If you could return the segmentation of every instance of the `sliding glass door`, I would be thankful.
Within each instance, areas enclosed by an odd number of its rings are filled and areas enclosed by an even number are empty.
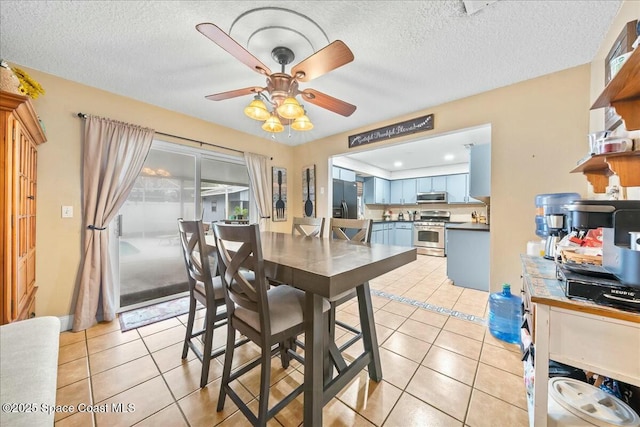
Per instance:
[[[121,308],[130,308],[176,297],[188,291],[186,272],[177,230],[177,218],[202,219],[207,226],[213,221],[228,220],[237,205],[247,209],[250,204],[247,169],[242,159],[219,155],[209,152],[161,142],[154,142],[141,173],[136,182],[115,223],[117,247],[112,249],[117,252],[116,278],[119,278],[119,299]]]

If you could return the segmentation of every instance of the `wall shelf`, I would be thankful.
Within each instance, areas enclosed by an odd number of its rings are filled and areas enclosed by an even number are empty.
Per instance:
[[[625,123],[625,128],[629,131],[636,130],[640,130],[640,48],[637,48],[631,55],[594,103],[590,109],[595,109],[613,106],[618,114],[622,117]]]
[[[632,152],[612,153],[594,155],[579,164],[577,167],[570,171],[572,173],[583,173],[594,188],[594,193],[604,193],[608,184],[609,178],[613,174],[619,175],[620,185],[624,187],[631,187],[640,186],[640,151],[630,151]]]

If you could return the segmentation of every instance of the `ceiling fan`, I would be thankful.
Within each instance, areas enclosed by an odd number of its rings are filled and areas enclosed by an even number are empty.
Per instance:
[[[295,98],[299,94],[303,100],[343,116],[348,117],[356,110],[356,106],[313,89],[309,88],[300,91],[298,82],[306,82],[323,75],[352,61],[354,57],[350,49],[341,40],[336,40],[292,67],[289,75],[285,71],[285,67],[295,60],[293,50],[283,46],[276,46],[270,54],[281,67],[281,72],[273,72],[264,64],[218,27],[211,23],[201,23],[196,26],[197,30],[250,68],[266,77],[266,87],[253,86],[205,96],[208,100],[219,101],[250,94],[255,94],[255,101],[261,101],[263,97],[273,108],[273,112],[260,111],[258,117],[254,117],[246,111],[247,115],[258,120],[264,120],[265,124],[275,116],[285,119],[286,124],[291,124],[297,119],[306,114]],[[273,132],[283,130],[266,129],[263,124],[263,129]],[[307,130],[298,128],[293,126],[297,130]],[[309,121],[308,129],[312,127]]]

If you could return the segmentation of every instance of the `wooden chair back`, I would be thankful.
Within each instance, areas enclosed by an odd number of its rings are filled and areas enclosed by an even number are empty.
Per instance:
[[[269,287],[266,277],[260,239],[259,225],[255,224],[247,225],[231,225],[216,223],[213,224],[216,248],[218,253],[219,266],[227,299],[227,312],[231,315],[235,309],[235,304],[244,309],[257,313],[260,319],[260,329],[264,335],[270,335],[270,326],[267,295],[266,293]],[[247,270],[252,272],[255,274],[247,274]]]
[[[366,243],[369,243],[371,236],[373,219],[364,220],[354,219],[330,218],[330,235],[332,239],[348,240]],[[350,238],[346,232],[349,230],[355,231],[355,235]]]
[[[294,217],[292,225],[292,234],[298,233],[301,235],[309,237],[317,237],[322,238],[324,231],[324,226],[325,218],[323,217],[318,218],[308,217]]]
[[[205,241],[205,235],[202,220],[186,221],[181,218],[178,220],[179,236],[184,260],[188,276],[190,291],[194,290],[197,282],[203,282],[205,290],[205,296],[213,302],[214,296],[214,292],[212,280],[212,271],[209,259],[209,251]]]

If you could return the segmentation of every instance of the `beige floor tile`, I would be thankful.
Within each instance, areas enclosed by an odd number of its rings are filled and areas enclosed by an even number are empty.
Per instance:
[[[370,422],[340,401],[334,398],[326,404],[323,410],[323,426],[341,426],[364,427],[372,427],[375,425]]]
[[[458,300],[451,309],[468,315],[475,316],[479,318],[485,318],[485,306],[474,305],[470,305],[462,303]]]
[[[450,316],[443,328],[445,330],[452,332],[474,339],[478,341],[482,341],[486,330],[486,326],[471,322],[466,320],[460,319]]]
[[[396,353],[413,361],[420,363],[429,350],[431,344],[404,334],[399,332],[394,332],[382,345],[382,347]]]
[[[474,388],[526,410],[527,406],[526,395],[522,376],[515,375],[480,362],[478,369]]]
[[[513,352],[500,347],[485,344],[482,349],[480,361],[484,363],[492,366],[512,373],[521,377],[523,374],[523,368],[522,357],[520,353]]]
[[[408,319],[399,327],[398,327],[397,331],[429,343],[433,343],[437,337],[440,332],[440,328],[435,327],[427,324],[410,319]]]
[[[381,348],[379,352],[381,361],[383,379],[393,385],[401,389],[405,388],[418,368],[419,364],[385,349]]]
[[[468,385],[473,385],[478,362],[475,360],[436,346],[433,346],[429,351],[422,364],[423,365],[433,370],[448,376]]]
[[[181,342],[156,351],[151,354],[161,373],[163,373],[182,365],[188,361],[196,359],[196,355],[190,349],[188,352],[186,362],[181,359],[183,344],[182,342]]]
[[[62,347],[71,344],[79,342],[83,342],[86,340],[86,336],[85,331],[76,332],[66,331],[61,333],[59,339],[59,346]]]
[[[122,404],[125,411],[121,412],[113,411],[96,414],[96,421],[98,426],[107,426],[111,427],[126,426],[130,426],[148,417],[173,403],[173,399],[169,391],[161,377],[157,377],[127,390],[104,401],[99,403],[113,407],[112,405]]]
[[[108,333],[115,331],[120,331],[120,324],[118,319],[115,320],[110,322],[101,322],[93,326],[85,331],[87,339],[92,338]]]
[[[486,335],[485,333],[484,343],[487,344],[499,347],[512,352],[521,353],[519,344],[512,344],[498,339],[494,337],[491,333],[487,331]]]
[[[173,327],[182,325],[182,323],[175,317],[159,322],[153,323],[149,325],[141,327],[137,329],[141,336],[143,337],[154,334],[156,333]],[[199,324],[199,322],[196,323]]]
[[[395,407],[385,422],[383,427],[431,426],[429,427],[458,427],[463,426],[461,422],[407,393],[403,393]]]
[[[134,425],[137,427],[155,427],[160,426],[183,427],[187,427],[188,425],[177,404],[175,403],[167,407]]]
[[[352,314],[343,310],[340,310],[336,312],[336,319],[348,325],[350,325],[357,328],[359,326],[360,322],[359,316],[357,315]]]
[[[424,323],[438,328],[442,328],[450,316],[425,309],[417,309],[410,317],[410,319]]]
[[[95,402],[100,402],[139,384],[151,379],[159,376],[159,372],[150,355],[126,363],[106,371],[96,374],[92,376],[92,382]]]
[[[90,412],[75,412],[75,413],[58,421],[55,421],[55,427],[91,427],[95,426],[94,414]]]
[[[79,404],[92,405],[91,394],[91,387],[89,379],[87,378],[57,389],[56,394],[56,406],[67,407],[71,409],[69,412],[63,410],[55,412],[55,420],[56,422],[64,418],[66,418],[74,414],[78,409]]]
[[[179,342],[184,342],[186,331],[186,327],[182,325],[170,328],[142,338],[143,339],[150,352],[154,352],[158,350],[172,345]]]
[[[178,403],[186,417],[190,426],[195,427],[217,425],[237,411],[239,410],[229,397],[226,398],[224,407],[221,412],[217,412],[216,408],[219,394],[220,380],[217,380],[209,384],[205,388],[197,390],[185,397],[179,400]],[[236,385],[234,389],[245,403],[253,399],[252,395],[240,385]]]
[[[254,397],[258,397],[260,390],[260,385],[261,365],[258,365],[244,375],[238,380]],[[292,374],[295,370],[294,366],[290,364],[290,365],[287,369],[283,369],[280,357],[279,355],[271,358],[270,377],[270,386],[271,386],[278,382],[288,375]]]
[[[482,343],[473,339],[456,334],[449,331],[442,330],[442,331],[434,342],[434,345],[438,346],[478,361],[481,351]]]
[[[198,359],[194,359],[175,368],[164,373],[163,376],[171,391],[176,399],[180,399],[185,396],[195,391],[200,388],[200,381],[202,370],[202,364]],[[222,365],[215,359],[210,361],[207,384],[222,377]]]
[[[66,363],[77,359],[82,358],[87,356],[87,346],[85,341],[74,343],[60,347],[58,357],[58,364]]]
[[[374,321],[378,324],[394,330],[398,328],[406,319],[406,317],[389,312],[382,309],[375,312],[374,317]]]
[[[400,296],[422,302],[426,301],[432,294],[433,290],[428,289],[417,286],[413,287]]]
[[[132,330],[125,332],[117,331],[108,332],[96,336],[87,340],[88,352],[90,354],[105,350],[140,338],[140,336],[136,330]]]
[[[60,388],[78,381],[89,377],[89,371],[88,358],[84,357],[58,366],[57,383],[57,387]]]
[[[452,309],[456,302],[456,300],[455,299],[451,299],[431,296],[426,301],[426,302],[435,306],[450,309]]]
[[[366,372],[361,372],[356,378],[337,395],[338,399],[376,425],[381,425],[387,417],[396,403],[402,393],[400,389],[392,385],[386,381],[375,382],[370,380]]]
[[[242,412],[236,411],[235,413],[221,423],[216,425],[216,427],[252,427],[251,423]],[[258,411],[258,401],[255,399],[248,403],[249,409],[256,415]],[[272,418],[267,423],[267,427],[281,427],[281,425],[276,419]]]
[[[474,389],[471,398],[466,423],[471,427],[494,427],[498,426],[521,427],[527,427],[529,423],[527,411],[505,402],[476,389]]]
[[[471,387],[430,369],[424,367],[420,367],[407,387],[406,391],[411,394],[443,412],[455,418],[460,421],[464,420],[471,392]]]
[[[138,339],[124,344],[113,347],[103,351],[91,354],[89,357],[91,371],[93,375],[107,370],[149,354],[146,347],[141,339]]]

